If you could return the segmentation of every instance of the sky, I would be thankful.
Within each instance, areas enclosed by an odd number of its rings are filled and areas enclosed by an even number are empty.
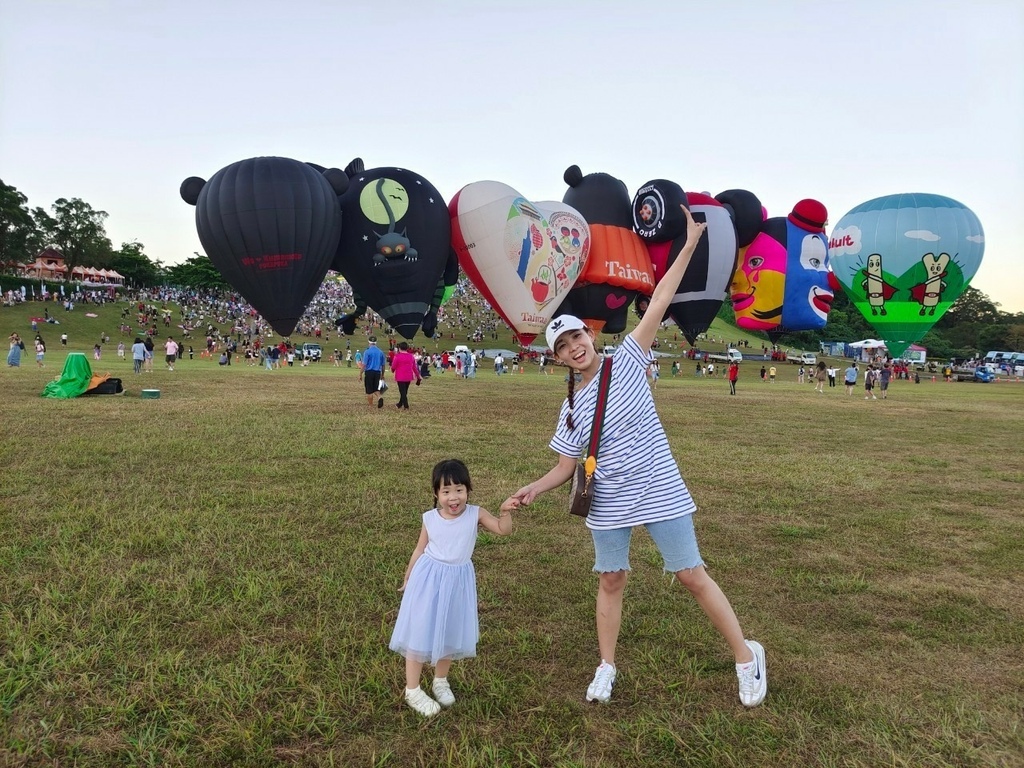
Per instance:
[[[927,192],[955,198],[975,212],[985,228],[985,256],[972,284],[1008,312],[1024,312],[1020,235],[1024,205],[1024,4],[1016,0],[864,0],[857,2],[762,0],[611,2],[592,0],[499,3],[463,1],[233,0],[0,0],[0,179],[27,195],[29,206],[49,208],[56,199],[77,197],[109,215],[105,227],[114,245],[138,240],[149,257],[170,266],[202,252],[192,208],[178,196],[181,182],[249,157],[275,155],[341,168],[359,156],[368,168],[400,165],[428,178],[447,200],[469,182],[492,179],[509,184],[530,200],[560,200],[566,188],[561,176],[568,166],[613,174],[633,192],[652,178],[672,179],[689,191],[751,190],[773,215],[786,215],[799,199],[812,197],[827,205],[831,226],[862,201],[899,192]]]

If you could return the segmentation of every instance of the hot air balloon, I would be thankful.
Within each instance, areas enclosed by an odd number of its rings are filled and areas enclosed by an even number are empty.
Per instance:
[[[566,170],[563,177],[569,187],[562,200],[581,213],[591,230],[591,249],[587,262],[576,286],[559,309],[560,313],[570,313],[580,317],[592,330],[612,334],[624,332],[627,324],[629,305],[639,293],[651,294],[654,286],[654,271],[644,241],[633,230],[632,202],[625,183],[607,173],[592,173],[584,175],[579,167],[574,165]]]
[[[732,204],[726,205],[703,193],[685,193],[678,184],[665,180],[655,180],[644,184],[633,198],[633,229],[646,241],[656,279],[660,279],[682,249],[686,240],[686,221],[679,204],[686,204],[695,220],[707,222],[707,236],[701,239],[666,315],[674,320],[690,344],[694,344],[698,335],[707,330],[720,308],[736,267],[737,251],[737,238]],[[760,202],[749,192],[744,199],[737,190],[735,205],[745,204],[759,214]],[[637,297],[638,313],[642,313],[644,297]]]
[[[841,219],[830,234],[830,256],[833,270],[850,299],[887,344],[888,351],[895,357],[900,357],[909,345],[921,339],[964,290],[980,266],[984,249],[984,234],[980,221],[972,211],[957,201],[936,194],[906,193],[877,198],[858,205]]]
[[[351,181],[340,202],[344,225],[332,267],[347,279],[362,304],[369,305],[406,339],[412,339],[428,311],[435,288],[444,271],[450,248],[450,225],[445,202],[434,186],[419,174],[404,168],[388,167],[364,170],[362,161],[356,159],[345,169]]]
[[[453,228],[452,241],[463,271],[516,334],[521,344],[528,345],[544,328],[570,291],[586,264],[590,247],[590,230],[584,217],[572,207],[562,202],[531,202],[510,186],[494,181],[482,181],[467,185],[456,194],[449,206]]]
[[[454,292],[459,274],[459,264],[456,252],[452,249],[442,275],[438,282],[428,310],[422,321],[422,329],[427,338],[435,335],[440,307],[450,299]]]
[[[828,217],[825,207],[816,200],[806,199],[798,202],[789,216],[764,219],[757,228],[753,238],[744,243],[754,229],[747,220],[737,227],[745,234],[740,234],[740,255],[730,288],[737,325],[747,330],[764,331],[773,341],[786,332],[824,328],[834,295],[835,287],[832,283],[828,269],[828,245],[823,231]],[[720,201],[729,199],[736,190],[716,196]]]
[[[341,231],[341,218],[336,196],[347,187],[347,177],[337,168],[322,172],[301,161],[278,157],[260,157],[238,161],[218,171],[208,182],[195,176],[185,179],[179,191],[185,202],[196,206],[196,226],[204,250],[223,276],[266,320],[281,336],[289,336],[321,284],[334,255]]]

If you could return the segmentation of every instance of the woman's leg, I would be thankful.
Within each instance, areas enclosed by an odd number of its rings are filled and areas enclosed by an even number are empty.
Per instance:
[[[397,382],[400,397],[396,407],[403,408],[408,408],[409,404],[407,398],[410,385],[410,382]]]
[[[753,654],[745,643],[741,627],[729,601],[715,581],[707,573],[703,565],[681,570],[675,573],[676,578],[694,596],[701,608],[731,648],[737,663],[745,663],[752,660]]]

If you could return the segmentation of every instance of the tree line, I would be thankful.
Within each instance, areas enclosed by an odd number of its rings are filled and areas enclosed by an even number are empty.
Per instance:
[[[229,287],[208,257],[198,253],[180,264],[167,266],[146,256],[143,244],[136,240],[114,248],[106,233],[104,223],[109,215],[79,198],[59,198],[48,211],[40,207],[30,209],[25,194],[0,180],[0,263],[31,263],[45,247],[54,247],[62,253],[69,270],[77,266],[113,269],[124,275],[129,284],[140,288],[167,285],[196,288],[225,288]],[[1024,351],[1024,313],[1006,313],[982,291],[968,287],[921,341],[931,358],[969,358],[989,350]],[[782,345],[815,349],[821,341],[854,341],[874,335],[874,331],[841,290],[835,297],[827,324],[823,329],[786,335],[778,341]],[[732,308],[727,299],[718,315],[727,322],[734,323]]]
[[[125,277],[127,284],[137,287],[152,287],[162,285],[202,288],[226,288],[227,284],[211,261],[205,256],[197,253],[182,264],[167,266],[145,254],[143,243],[136,240],[114,247],[105,230],[107,212],[96,209],[80,198],[58,198],[48,210],[41,207],[29,208],[27,197],[15,187],[0,180],[0,264],[19,263],[32,263],[45,248],[52,247],[60,252],[69,271],[80,266],[115,270]]]

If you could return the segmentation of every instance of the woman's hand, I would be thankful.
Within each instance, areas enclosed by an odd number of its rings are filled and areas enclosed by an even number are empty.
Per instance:
[[[521,488],[512,495],[508,501],[514,501],[518,504],[524,505],[528,505],[535,499],[538,494],[537,490],[531,484]]]

